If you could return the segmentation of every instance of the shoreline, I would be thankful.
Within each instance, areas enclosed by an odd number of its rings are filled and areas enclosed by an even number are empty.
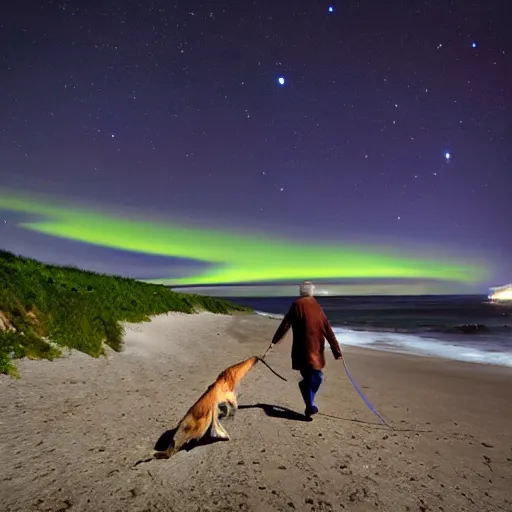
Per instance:
[[[239,385],[239,410],[234,420],[222,421],[232,439],[180,452],[172,459],[133,466],[136,461],[147,458],[161,434],[175,425],[223,368],[264,351],[279,321],[250,314],[230,315],[170,313],[153,317],[150,323],[125,324],[125,348],[119,353],[112,351],[97,359],[75,351],[52,362],[20,360],[21,381],[0,375],[0,467],[0,500],[6,512],[62,510],[151,512],[172,510],[319,511],[350,510],[354,512],[412,510],[458,510],[496,512],[510,509],[512,502],[512,443],[510,397],[512,374],[510,369],[382,352],[341,345],[350,371],[372,404],[394,426],[394,432],[381,425],[355,391],[342,368],[327,349],[325,379],[316,401],[321,410],[311,423],[304,421],[302,400],[297,385],[300,376],[290,368],[290,333],[269,354],[267,362],[289,382],[280,381],[263,365],[257,365]]]
[[[491,350],[497,346],[489,342],[485,350],[482,337],[486,334],[476,334],[479,338],[466,338],[472,334],[461,334],[445,332],[429,331],[416,332],[396,329],[368,328],[346,325],[342,326],[331,324],[340,344],[374,351],[406,355],[417,357],[423,357],[462,362],[475,365],[487,365],[512,368],[512,351],[503,351]],[[256,310],[251,314],[280,322],[285,315],[269,313],[260,310]],[[383,339],[367,340],[370,336],[380,337]],[[351,340],[347,342],[347,336],[352,336]],[[448,357],[447,353],[451,353],[452,357]],[[358,335],[358,340],[353,339]],[[472,344],[467,342],[472,340]]]

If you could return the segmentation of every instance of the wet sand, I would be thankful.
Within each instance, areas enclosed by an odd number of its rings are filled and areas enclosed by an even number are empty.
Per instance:
[[[240,408],[235,419],[222,422],[232,440],[197,447],[167,460],[153,460],[131,469],[136,461],[147,458],[159,437],[173,427],[222,369],[252,355],[263,353],[279,321],[251,315],[221,316],[204,313],[197,315],[170,314],[157,317],[148,323],[127,326],[125,351],[94,359],[77,352],[56,361],[20,361],[21,381],[0,377],[0,510],[11,511],[279,511],[373,511],[512,511],[512,369],[501,368],[343,347],[343,338],[339,338],[349,369],[375,407],[389,420],[395,430],[389,430],[369,411],[350,383],[340,362],[334,361],[328,348],[325,380],[316,402],[322,411],[311,423],[304,420],[297,373],[290,369],[290,333],[266,360],[289,381],[283,383],[262,365],[256,366],[240,385]]]

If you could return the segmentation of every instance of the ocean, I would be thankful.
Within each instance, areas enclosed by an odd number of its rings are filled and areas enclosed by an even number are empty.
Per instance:
[[[317,300],[323,307],[341,346],[349,345],[416,355],[432,356],[467,362],[491,364],[512,367],[512,304],[489,303],[486,296],[363,296],[351,297],[317,296]],[[225,297],[230,301],[253,308],[260,315],[282,318],[295,298],[277,297]]]

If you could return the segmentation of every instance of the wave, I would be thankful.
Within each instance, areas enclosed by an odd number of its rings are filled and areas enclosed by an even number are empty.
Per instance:
[[[499,325],[475,324],[461,324],[449,326],[445,324],[439,324],[435,326],[421,326],[404,328],[404,327],[377,326],[373,323],[353,325],[345,323],[344,326],[354,331],[375,332],[382,332],[423,335],[427,334],[456,334],[469,335],[492,334],[512,334],[512,326],[507,324]]]
[[[386,351],[421,356],[427,356],[466,362],[512,367],[512,346],[507,335],[507,342],[501,344],[498,339],[477,341],[482,337],[464,335],[465,340],[449,341],[437,339],[432,337],[406,333],[372,330],[356,330],[345,327],[333,326],[333,330],[341,346],[345,345],[362,347],[375,350]],[[254,311],[257,315],[280,320],[285,316],[262,311]]]
[[[418,336],[411,334],[402,334],[396,333],[355,331],[351,329],[332,327],[341,345],[359,346],[379,350],[384,350],[414,355],[430,356],[466,362],[490,364],[512,367],[512,347],[506,347],[490,342],[484,344],[469,346],[463,343],[449,342],[433,338]]]
[[[492,333],[501,334],[512,333],[512,326],[507,324],[499,325],[473,324],[459,324],[461,325],[449,326],[444,326],[444,325],[437,329],[438,332],[468,334]],[[434,332],[434,329],[430,329],[431,332]]]
[[[271,313],[256,310],[253,312],[259,316],[263,316],[269,318],[280,320],[284,319],[284,315]]]

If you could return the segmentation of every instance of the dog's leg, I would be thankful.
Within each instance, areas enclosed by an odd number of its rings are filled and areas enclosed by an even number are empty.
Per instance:
[[[228,412],[227,417],[225,418],[233,419],[238,408],[238,404],[236,402],[228,401],[227,400]]]
[[[219,421],[218,426],[218,427],[222,435],[221,435],[220,439],[227,440],[231,439],[229,435],[221,423]]]
[[[231,393],[227,393],[225,402],[223,402],[223,405],[225,405],[227,411],[225,417],[227,419],[233,419],[235,413],[238,407],[238,405],[237,400],[235,395],[232,391]],[[221,419],[220,416],[219,419]]]
[[[224,440],[229,440],[230,438],[229,434],[226,431],[216,416],[214,416],[211,427],[210,432],[211,437]]]

